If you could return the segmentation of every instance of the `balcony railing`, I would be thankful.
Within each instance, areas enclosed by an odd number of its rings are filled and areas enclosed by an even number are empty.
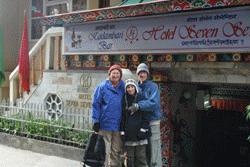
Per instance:
[[[44,70],[48,70],[52,69],[55,70],[64,69],[64,64],[62,58],[62,38],[63,28],[61,27],[57,27],[55,28],[53,27],[43,34],[43,35],[30,51],[29,53],[30,63],[30,80],[31,92],[24,98],[25,102],[32,94],[32,93],[42,80]],[[10,96],[10,103],[13,104],[15,103],[17,98],[22,97],[25,95],[20,87],[20,84],[18,78],[19,67],[18,65],[10,75],[9,77],[10,83],[10,88],[9,92]]]

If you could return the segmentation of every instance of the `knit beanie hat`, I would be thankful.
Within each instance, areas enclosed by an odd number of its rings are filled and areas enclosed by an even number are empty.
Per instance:
[[[139,91],[139,87],[137,82],[133,79],[127,79],[125,82],[125,90],[126,92],[127,86],[132,85],[135,87],[137,94]]]
[[[122,79],[122,70],[120,65],[116,64],[115,64],[111,66],[108,71],[108,75],[110,75],[111,71],[115,70],[115,69],[119,71]]]
[[[148,73],[149,75],[149,70],[147,65],[144,63],[142,63],[138,65],[136,73],[137,73],[137,76],[140,72],[144,71]]]

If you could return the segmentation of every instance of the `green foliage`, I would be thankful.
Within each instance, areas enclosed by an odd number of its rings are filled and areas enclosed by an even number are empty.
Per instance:
[[[11,132],[15,134],[20,132],[21,128],[19,127],[21,127],[21,123],[20,122],[16,122],[12,120],[4,119],[1,118],[0,121],[0,129],[3,129],[1,130],[8,133]]]
[[[85,132],[79,131],[76,130],[71,128],[73,126],[68,123],[65,123],[61,121],[54,121],[35,119],[30,115],[28,115],[26,120],[25,121],[17,119],[10,119],[0,118],[0,130],[4,132],[18,135],[23,134],[21,135],[25,134],[28,137],[32,137],[37,136],[43,138],[50,138],[54,139],[59,143],[73,143],[78,145],[81,146],[86,143],[87,140],[89,135],[89,132]],[[13,117],[18,118],[21,116],[19,115],[18,114]]]
[[[3,71],[0,71],[0,87],[5,80],[5,76]]]
[[[247,104],[245,113],[246,117],[246,120],[249,121],[250,121],[250,105],[248,105]],[[247,139],[250,143],[250,134]]]
[[[5,72],[4,65],[4,45],[3,47],[4,42],[2,41],[4,41],[3,36],[3,30],[1,26],[0,27],[0,86],[2,85],[5,79],[4,70]]]
[[[246,120],[249,121],[250,121],[250,105],[248,105],[247,104],[245,113],[246,115]]]

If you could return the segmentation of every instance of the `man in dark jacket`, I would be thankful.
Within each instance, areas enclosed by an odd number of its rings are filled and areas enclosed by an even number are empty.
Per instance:
[[[160,134],[160,120],[161,116],[160,105],[160,95],[157,84],[149,80],[148,81],[149,75],[149,71],[148,67],[145,63],[141,63],[137,68],[137,73],[139,81],[139,86],[145,98],[145,100],[141,100],[137,103],[134,103],[130,108],[131,111],[135,112],[139,110],[139,109],[144,112],[146,113],[146,117],[150,123],[150,126],[152,135],[150,138],[150,145],[151,151],[150,149],[151,154],[150,161],[150,167],[162,167],[161,143]]]
[[[105,163],[105,167],[121,167],[121,161],[122,147],[122,143],[120,135],[120,124],[122,112],[122,98],[125,92],[124,87],[124,82],[121,80],[122,76],[122,71],[120,65],[114,65],[110,67],[108,73],[109,75],[109,79],[104,81],[99,85],[97,87],[94,94],[93,102],[92,106],[92,110],[93,130],[103,136],[105,143],[105,150],[106,154]]]

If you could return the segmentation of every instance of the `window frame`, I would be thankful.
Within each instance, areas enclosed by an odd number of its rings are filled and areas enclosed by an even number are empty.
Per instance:
[[[67,12],[72,12],[73,10],[73,2],[75,1],[71,0],[40,0],[44,2],[42,4],[43,6],[42,16],[54,16],[52,15],[47,15],[47,11],[49,6],[52,6],[62,4],[66,4],[67,6]],[[32,38],[32,24],[33,20],[36,20],[42,17],[33,17],[32,14],[32,6],[33,8],[32,0],[30,0],[30,7],[31,11],[29,12],[29,16],[30,20],[29,23],[29,35],[30,33],[29,40],[31,42],[35,42],[39,40],[41,38]],[[79,9],[82,10],[86,10],[88,9],[88,5],[89,1],[87,0],[85,0],[86,5],[86,9]],[[44,25],[42,28],[42,32],[41,37],[45,31],[47,29]],[[78,10],[74,10],[75,11],[80,11]]]
[[[98,6],[99,8],[103,8],[110,7],[111,3],[110,0],[98,0]],[[101,5],[102,5],[102,6],[101,7]]]
[[[72,10],[72,0],[50,0],[52,1],[46,0],[44,4],[45,4],[44,7],[45,7],[44,14],[44,15],[49,16],[54,16],[52,15],[47,15],[47,12],[48,8],[47,10],[48,7],[62,4],[66,4],[67,10],[67,12],[71,12]]]
[[[35,39],[37,38],[32,38],[33,34],[32,33],[33,28],[32,30],[32,24],[34,20],[38,20],[42,18],[40,17],[33,17],[32,14],[33,7],[32,0],[30,0],[30,9],[31,9],[29,13],[29,19],[30,17],[29,22],[29,35],[30,33],[29,37],[29,41],[32,42],[34,42],[40,39],[39,38]],[[42,4],[42,11],[41,13],[43,17],[44,15],[44,11],[45,9],[44,4],[44,0],[41,1],[43,1]],[[44,32],[44,27],[42,27],[42,32],[41,37]]]
[[[72,11],[71,6],[72,0],[41,0],[43,1],[42,6],[43,4],[42,11],[42,16],[53,16],[51,15],[47,15],[47,7],[50,6],[61,4],[65,4],[66,2],[68,12],[71,12]],[[30,0],[30,9],[31,9],[29,13],[29,19],[30,17],[29,26],[29,41],[31,42],[35,42],[39,40],[40,38],[40,37],[38,38],[32,38],[33,34],[32,32],[33,30],[32,24],[34,20],[37,20],[42,18],[40,17],[33,17],[32,12],[33,7],[32,0]],[[44,25],[42,28],[42,32],[41,37],[45,31],[46,31],[46,27]]]
[[[87,10],[88,6],[87,8],[88,2],[88,0],[84,0],[85,2],[85,9],[75,10],[73,10],[74,3],[73,5],[74,0],[71,0],[71,12],[83,10]]]

